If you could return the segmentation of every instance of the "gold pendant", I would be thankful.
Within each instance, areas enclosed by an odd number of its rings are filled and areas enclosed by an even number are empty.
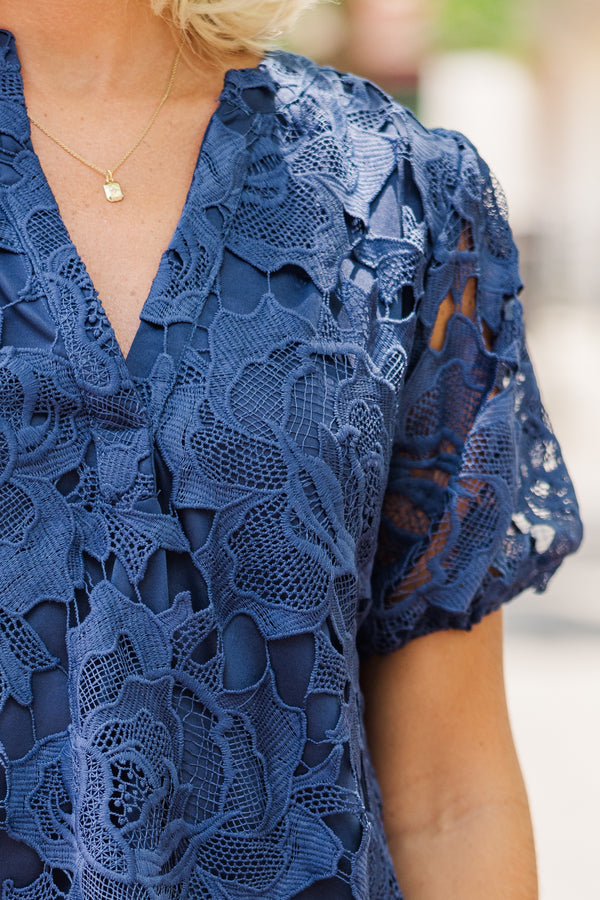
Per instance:
[[[107,201],[112,203],[124,200],[124,195],[120,183],[114,180],[112,173],[108,170],[106,173],[106,180],[103,186],[104,188],[105,196]]]

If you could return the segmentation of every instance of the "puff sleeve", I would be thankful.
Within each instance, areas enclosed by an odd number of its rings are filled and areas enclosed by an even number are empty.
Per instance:
[[[503,193],[471,144],[461,134],[436,130],[437,139],[451,146],[455,167],[446,168],[444,187],[447,201],[428,264],[424,292],[417,305],[416,331],[401,397],[372,580],[372,605],[358,635],[362,653],[387,653],[415,637],[445,628],[469,629],[485,615],[529,586],[542,591],[565,555],[577,549],[582,532],[576,499],[557,443],[544,410],[524,340],[518,255],[509,227]],[[428,202],[440,204],[431,185],[422,194],[426,215]]]

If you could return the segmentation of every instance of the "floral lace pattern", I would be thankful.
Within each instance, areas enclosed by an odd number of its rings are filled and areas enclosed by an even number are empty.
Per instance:
[[[220,104],[207,131],[182,217],[160,265],[127,360],[123,358],[92,282],[70,240],[32,148],[14,40],[3,31],[0,42],[0,875],[3,900],[292,900],[401,899],[382,831],[379,797],[364,741],[358,680],[359,653],[386,652],[435,628],[468,627],[528,584],[540,588],[581,538],[577,507],[556,441],[548,427],[523,343],[517,259],[499,194],[484,163],[462,135],[424,130],[409,113],[368,84],[283,53],[273,53],[256,69],[228,72]]]

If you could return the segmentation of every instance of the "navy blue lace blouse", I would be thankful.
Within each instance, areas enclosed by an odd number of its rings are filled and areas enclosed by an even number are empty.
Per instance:
[[[3,900],[291,900],[378,900],[401,897],[382,832],[380,802],[365,746],[358,681],[359,655],[386,652],[434,629],[466,628],[529,584],[540,589],[581,536],[577,507],[559,450],[544,414],[523,342],[517,259],[500,193],[474,148],[459,134],[427,130],[372,85],[284,53],[273,53],[256,69],[231,71],[205,137],[180,222],[160,264],[129,355],[125,360],[88,275],[70,240],[31,144],[14,41],[2,32],[0,48],[0,870]]]

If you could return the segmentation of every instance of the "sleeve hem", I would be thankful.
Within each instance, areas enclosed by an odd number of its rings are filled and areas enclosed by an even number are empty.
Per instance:
[[[527,590],[533,590],[538,594],[544,593],[551,578],[564,560],[554,560],[545,567],[540,564],[533,566],[520,580],[509,585],[502,585],[492,581],[480,590],[466,610],[462,611],[451,610],[436,604],[425,598],[419,598],[420,616],[403,625],[393,615],[387,620],[385,616],[369,617],[358,636],[357,645],[361,659],[366,659],[374,655],[387,655],[404,646],[414,639],[439,631],[458,630],[469,631],[485,617]]]

